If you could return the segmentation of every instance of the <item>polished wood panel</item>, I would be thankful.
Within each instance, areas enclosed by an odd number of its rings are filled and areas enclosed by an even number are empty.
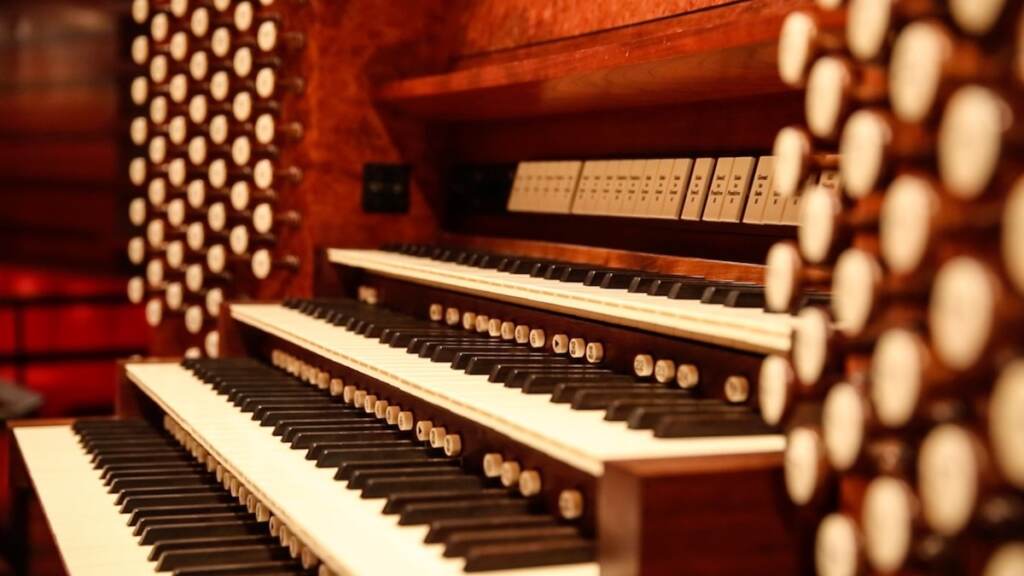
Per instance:
[[[782,92],[786,91],[775,71],[775,41],[783,16],[794,7],[792,2],[774,0],[736,3],[637,26],[627,34],[619,31],[591,35],[586,46],[571,45],[563,51],[491,65],[474,66],[445,73],[396,80],[383,84],[376,93],[379,101],[424,118],[454,120],[520,117],[597,110],[617,109]]]
[[[461,66],[483,59],[492,62],[499,57],[509,57],[508,52],[520,53],[523,49],[538,50],[546,44],[691,12],[729,3],[734,0],[636,0],[626,3],[616,0],[594,0],[584,3],[571,0],[557,0],[542,2],[535,0],[476,0],[465,3],[451,21],[454,25],[451,30],[458,38],[455,48]]]

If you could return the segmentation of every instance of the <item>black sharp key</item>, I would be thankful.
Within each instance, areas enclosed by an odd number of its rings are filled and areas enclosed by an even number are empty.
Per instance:
[[[709,285],[709,282],[701,280],[696,280],[692,281],[681,281],[674,283],[670,291],[668,292],[667,297],[671,299],[679,299],[698,300],[702,298],[705,290]]]
[[[692,410],[711,410],[724,407],[735,407],[719,399],[690,397],[692,398],[672,399],[627,398],[616,400],[608,406],[605,419],[611,421],[626,421],[635,409],[641,408],[677,409],[681,411]]]
[[[545,271],[543,277],[550,280],[559,280],[572,266],[568,264],[551,264]]]
[[[691,396],[683,390],[666,388],[641,390],[634,386],[617,389],[612,388],[581,390],[577,392],[571,403],[571,408],[579,410],[606,409],[614,400],[635,398],[660,399],[686,398]]]
[[[493,368],[487,379],[491,382],[500,382],[505,383],[510,387],[521,387],[525,379],[528,375],[537,373],[546,374],[556,373],[561,374],[611,374],[610,370],[587,365],[580,365],[556,363],[538,363],[527,365],[502,364]]]
[[[337,409],[322,409],[318,410],[283,410],[277,411],[273,410],[269,411],[260,421],[262,426],[275,426],[280,423],[292,420],[302,420],[313,421],[317,420],[330,422],[344,420],[348,412],[343,412]]]
[[[609,289],[624,290],[629,288],[634,279],[642,273],[631,270],[612,270],[605,273],[599,285],[603,289]]]
[[[596,554],[594,543],[590,540],[578,539],[565,539],[548,541],[501,544],[489,544],[471,547],[466,554],[465,571],[472,572],[502,569],[509,569],[594,561]]]
[[[237,513],[227,513],[193,514],[177,516],[165,516],[149,517],[141,519],[135,526],[133,534],[140,537],[142,533],[148,527],[198,523],[196,522],[203,522],[245,521],[256,522],[256,515],[246,512],[241,512]]]
[[[115,504],[120,505],[124,503],[128,498],[148,496],[194,495],[201,494],[214,494],[222,492],[223,488],[218,484],[208,483],[204,485],[186,486],[180,486],[156,488],[138,488],[123,490],[118,493],[115,499]]]
[[[282,437],[282,441],[292,443],[300,434],[308,434],[342,432],[358,431],[389,430],[393,428],[379,420],[367,418],[362,420],[335,422],[325,422],[321,421],[300,424],[292,423],[282,426],[275,427],[274,434]]]
[[[337,449],[325,450],[317,461],[316,467],[334,467],[350,462],[377,462],[389,460],[408,459],[416,459],[425,460],[437,454],[437,451],[422,447],[398,448],[397,449],[385,450],[371,448],[365,449]]]
[[[543,353],[531,353],[529,354],[508,355],[482,354],[458,354],[452,363],[452,368],[464,370],[467,374],[478,375],[488,375],[497,365],[520,365],[535,364],[539,362],[568,365],[570,360]]]
[[[460,518],[442,519],[431,522],[429,531],[425,539],[425,543],[439,543],[445,541],[451,533],[470,530],[484,530],[504,528],[515,528],[553,526],[558,524],[552,516],[543,515],[523,514],[525,515],[490,516],[475,518]]]
[[[331,408],[344,406],[325,397],[298,398],[294,397],[256,397],[242,396],[236,404],[240,411],[246,413],[251,412],[261,414],[270,408],[297,408],[302,409],[306,408],[319,407]],[[358,413],[354,410],[350,410],[352,416]]]
[[[348,489],[362,489],[369,480],[374,479],[395,478],[423,476],[437,476],[456,477],[468,475],[458,467],[425,466],[423,467],[383,468],[368,468],[357,470],[352,473],[347,485]]]
[[[483,489],[483,483],[480,477],[468,475],[455,476],[443,475],[429,475],[386,478],[374,478],[367,480],[361,494],[363,498],[393,497],[398,494],[432,492],[464,492],[479,491]]]
[[[696,417],[692,415],[669,415],[662,417],[654,428],[654,436],[661,438],[693,437],[750,435],[769,434],[776,432],[758,416],[752,414],[748,416],[729,416],[707,415]]]
[[[567,267],[562,271],[560,276],[557,279],[562,282],[582,283],[586,281],[593,268],[585,265],[567,265]]]
[[[121,513],[131,513],[139,509],[148,508],[197,506],[226,505],[236,501],[231,495],[223,492],[218,493],[165,496],[145,496],[126,498],[120,509]]]
[[[558,385],[568,383],[593,383],[597,382],[610,385],[614,384],[625,386],[639,384],[634,377],[625,375],[593,374],[582,373],[584,374],[532,374],[525,378],[522,385],[523,392],[531,394],[552,393]],[[507,386],[512,387],[510,382]]]
[[[383,331],[379,341],[392,347],[401,348],[406,348],[414,338],[447,337],[456,337],[463,333],[451,329],[433,328],[425,328],[390,329]]]
[[[487,544],[496,544],[530,542],[569,539],[577,540],[581,539],[578,530],[572,526],[556,525],[533,527],[505,528],[490,530],[476,530],[455,532],[450,535],[445,542],[444,557],[455,557],[464,556],[472,547]]]
[[[409,439],[401,439],[403,440],[357,442],[326,442],[314,443],[308,450],[306,456],[306,460],[318,460],[326,453],[330,451],[343,450],[387,450],[413,448],[421,448],[423,443]]]
[[[506,496],[493,499],[463,499],[452,501],[440,501],[410,502],[404,505],[400,514],[399,525],[422,524],[445,518],[459,518],[524,514],[532,511],[533,506],[530,501],[519,498],[510,498]],[[389,499],[385,512],[393,501]]]
[[[136,478],[158,476],[200,476],[208,473],[205,466],[195,463],[186,467],[165,465],[161,466],[149,466],[136,464],[122,465],[114,465],[106,467],[101,474],[104,484],[109,486],[113,481],[122,478]]]
[[[631,391],[647,391],[670,390],[666,385],[642,382],[639,382],[627,385],[614,381],[610,382],[606,382],[599,380],[591,381],[571,382],[558,384],[552,392],[551,401],[555,403],[572,403],[577,393],[586,390],[610,390],[608,389]]]
[[[222,548],[190,549],[171,551],[163,554],[157,565],[157,571],[176,570],[180,568],[195,567],[206,567],[239,564],[253,564],[270,561],[291,561],[288,549],[280,546],[241,546],[232,548]]]
[[[135,463],[140,464],[149,462],[155,464],[159,463],[168,464],[173,463],[187,465],[193,462],[190,455],[181,452],[174,454],[123,454],[107,456],[100,456],[94,460],[94,468],[98,469],[117,464],[128,464]]]
[[[441,354],[453,354],[451,348],[481,348],[485,350],[495,349],[499,351],[516,349],[514,345],[507,342],[497,341],[475,336],[464,336],[458,337],[413,339],[407,348],[407,352],[414,353],[422,358],[433,358],[440,347],[447,350]]]
[[[460,460],[440,457],[435,457],[424,459],[393,459],[380,461],[362,462],[347,462],[339,465],[334,477],[337,480],[351,480],[357,472],[373,470],[408,468],[420,468],[451,467],[455,469],[460,469]]]
[[[182,524],[147,527],[143,532],[140,539],[140,544],[147,545],[163,540],[172,540],[188,538],[210,538],[224,536],[257,535],[268,534],[269,529],[266,523],[258,522],[249,522],[228,521],[224,522],[198,522],[191,524]]]
[[[694,418],[719,417],[728,420],[754,418],[759,418],[747,406],[722,406],[684,409],[679,407],[669,407],[661,406],[636,408],[628,415],[627,426],[632,429],[654,429],[663,418],[669,415],[689,416]]]
[[[504,354],[515,356],[528,354],[529,350],[525,348],[502,342],[481,342],[483,343],[465,344],[447,344],[436,346],[430,356],[431,362],[452,362],[459,354]]]
[[[743,288],[741,289],[733,289],[725,300],[724,305],[728,307],[743,308],[763,308],[765,304],[764,288]]]
[[[323,432],[309,432],[297,434],[291,444],[295,449],[310,448],[315,444],[334,443],[384,441],[400,440],[407,438],[409,434],[397,430],[385,424],[381,426],[366,426],[345,431]]]
[[[156,542],[152,544],[148,560],[157,561],[166,552],[191,549],[258,545],[265,546],[274,546],[278,540],[268,534],[256,534],[254,535],[226,536],[214,538],[185,538]]]
[[[189,567],[180,568],[173,571],[172,576],[310,576],[310,572],[302,568],[301,563],[295,560],[278,560],[274,561],[238,563],[213,566]]]
[[[356,413],[351,410],[343,411],[335,409],[343,405],[335,405],[320,399],[308,401],[285,400],[273,401],[266,401],[250,404],[250,410],[241,409],[242,412],[252,412],[254,420],[260,420],[266,415],[271,412],[280,411],[319,411],[336,413],[341,417],[351,416]]]
[[[135,526],[141,519],[169,516],[194,515],[213,513],[247,513],[246,507],[235,502],[233,503],[210,505],[192,505],[160,506],[135,510],[130,516],[128,522],[128,526]]]

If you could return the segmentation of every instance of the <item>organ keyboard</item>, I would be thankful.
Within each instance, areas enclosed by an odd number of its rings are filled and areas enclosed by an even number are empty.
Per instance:
[[[504,13],[473,2],[478,9],[351,2],[342,13],[280,0],[151,3],[134,0],[133,63],[128,180],[132,184],[130,262],[146,268],[127,287],[158,331],[158,352],[187,350],[185,357],[123,364],[116,420],[17,429],[19,486],[33,482],[70,572],[220,574],[232,573],[637,575],[642,574],[1021,574],[1022,461],[1016,418],[1021,398],[1021,205],[1017,70],[1020,2],[836,0],[728,3],[563,38],[478,46],[472,23]],[[84,478],[80,498],[106,537],[101,543],[70,516],[64,476]],[[449,63],[421,30],[449,20],[468,27]],[[180,525],[198,518],[196,533],[185,539]],[[414,68],[423,75],[377,81]],[[154,461],[137,462],[143,445]]]

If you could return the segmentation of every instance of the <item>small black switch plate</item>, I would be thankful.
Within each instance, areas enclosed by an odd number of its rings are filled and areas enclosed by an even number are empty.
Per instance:
[[[409,180],[411,169],[410,165],[398,164],[366,163],[363,168],[363,211],[369,213],[404,213],[409,211]]]

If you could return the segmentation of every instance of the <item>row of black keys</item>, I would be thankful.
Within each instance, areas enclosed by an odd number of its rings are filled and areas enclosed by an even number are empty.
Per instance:
[[[251,359],[186,360],[183,364],[244,412],[248,413],[294,448],[306,451],[306,459],[315,460],[318,467],[337,467],[336,480],[347,481],[347,488],[361,491],[362,498],[385,498],[384,514],[399,514],[399,525],[429,524],[428,543],[444,543],[444,556],[466,558],[466,572],[583,562],[594,559],[594,544],[574,526],[564,524],[543,511],[539,502],[525,498],[466,468],[459,458],[450,458],[416,438],[414,431],[402,431],[360,408],[346,405],[338,398]]]
[[[128,524],[135,527],[140,544],[151,547],[149,559],[157,562],[157,571],[170,571],[177,576],[278,575],[309,574],[270,533],[266,522],[259,522],[211,473],[165,432],[159,431],[142,421],[77,421],[73,428],[95,465],[123,513],[129,514]]]
[[[384,250],[440,261],[565,282],[573,282],[600,288],[622,290],[673,299],[697,300],[710,304],[720,304],[730,307],[761,308],[765,306],[763,287],[754,283],[717,281],[695,276],[658,274],[637,270],[601,267],[594,265],[491,253],[482,251],[417,244],[385,245]],[[828,305],[828,299],[825,294],[810,294],[802,305]]]
[[[748,406],[732,405],[718,399],[702,398],[675,386],[646,381],[554,353],[462,330],[455,329],[347,299],[323,299],[311,300],[289,299],[283,305],[394,347],[403,347],[410,353],[432,361],[450,363],[453,369],[476,375],[487,375],[490,382],[500,383],[528,394],[547,394],[554,403],[568,403],[571,408],[581,410],[605,409],[605,420],[625,421],[630,428],[654,430],[655,436],[664,438],[763,434],[772,431]]]

